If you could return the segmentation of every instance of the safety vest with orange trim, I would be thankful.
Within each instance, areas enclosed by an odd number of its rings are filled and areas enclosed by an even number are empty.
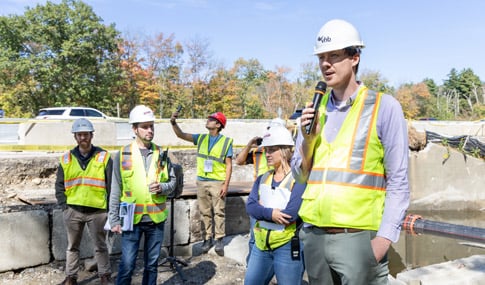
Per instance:
[[[152,157],[150,165],[148,169],[148,173],[146,172],[144,162],[137,143],[133,143],[122,148],[120,154],[120,165],[122,184],[122,194],[121,201],[135,204],[134,224],[138,224],[144,214],[149,215],[153,222],[158,223],[165,221],[168,215],[168,210],[166,207],[167,196],[162,194],[154,194],[149,192],[148,185],[153,182],[165,182],[169,180],[168,167],[167,162],[163,165],[159,164],[161,148],[152,143]]]
[[[268,171],[273,168],[269,166],[268,165],[265,152],[264,147],[259,147],[259,148],[253,151],[252,153],[254,168],[254,179],[255,179],[260,175],[267,172]]]
[[[67,204],[83,206],[102,209],[107,209],[107,197],[105,171],[111,155],[105,150],[95,153],[88,163],[86,169],[83,170],[78,161],[72,154],[70,151],[65,153],[60,159],[60,164],[64,173],[64,183],[66,199]]]
[[[270,222],[256,221],[254,228],[255,245],[261,250],[273,250],[289,242],[294,235],[296,228],[296,221],[281,229],[273,229],[281,225]],[[259,194],[262,191],[272,191],[274,195],[277,195],[281,197],[286,196],[286,203],[288,203],[290,197],[289,193],[291,192],[294,182],[291,172],[282,180],[278,187],[272,190],[271,186],[274,173],[274,170],[270,170],[261,177],[259,188]],[[267,203],[260,199],[260,203],[264,206],[268,207]],[[277,192],[283,192],[281,193],[275,193]],[[274,224],[274,227],[270,226]]]
[[[361,86],[355,100],[341,128],[334,141],[330,143],[326,140],[324,131],[321,131],[315,146],[313,164],[302,199],[299,215],[304,222],[321,227],[333,227],[354,228],[368,230],[378,230],[382,219],[386,189],[385,172],[383,159],[384,151],[382,144],[378,137],[376,123],[382,95]],[[320,114],[325,114],[330,94],[326,94],[319,110]],[[324,127],[326,115],[320,115],[320,125]]]

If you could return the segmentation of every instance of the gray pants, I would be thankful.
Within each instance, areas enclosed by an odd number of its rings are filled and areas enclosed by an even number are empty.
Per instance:
[[[387,256],[378,263],[375,258],[370,242],[376,235],[376,231],[363,231],[355,233],[350,233],[328,234],[316,227],[304,227],[301,232],[300,236],[304,245],[304,260],[310,284],[321,285],[385,285],[389,284],[388,276],[389,272],[388,265]]]
[[[106,233],[103,228],[107,218],[107,213],[103,210],[93,213],[82,213],[68,207],[63,212],[64,221],[67,231],[68,244],[66,252],[66,267],[65,271],[67,276],[71,276],[77,278],[77,274],[79,270],[79,258],[80,246],[84,228],[86,224],[90,235],[94,243],[95,253],[95,257],[98,268],[98,273],[100,276],[111,272],[111,269],[108,249],[106,243]]]

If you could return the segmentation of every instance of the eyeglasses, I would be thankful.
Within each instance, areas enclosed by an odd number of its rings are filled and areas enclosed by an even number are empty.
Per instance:
[[[269,153],[270,154],[275,152],[279,150],[280,150],[280,148],[276,146],[267,146],[269,147],[265,147],[266,154],[267,153]]]

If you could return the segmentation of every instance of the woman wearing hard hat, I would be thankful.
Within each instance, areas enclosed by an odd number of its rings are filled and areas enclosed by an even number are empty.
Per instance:
[[[301,196],[305,188],[304,184],[295,183],[291,173],[290,162],[293,152],[294,143],[291,133],[284,126],[273,126],[264,134],[262,144],[265,148],[267,163],[274,168],[263,174],[257,178],[253,186],[246,205],[247,213],[257,220],[254,229],[255,244],[252,249],[247,268],[244,284],[268,284],[275,275],[279,285],[296,285],[301,284],[304,270],[302,248],[298,233],[300,223],[297,213],[301,203]]]

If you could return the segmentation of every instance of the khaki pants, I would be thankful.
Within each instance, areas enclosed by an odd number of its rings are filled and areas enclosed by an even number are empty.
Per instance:
[[[107,217],[107,213],[103,210],[93,213],[85,213],[79,212],[69,207],[63,211],[64,222],[67,230],[68,245],[66,252],[66,267],[65,271],[67,276],[77,277],[77,275],[79,268],[79,256],[81,240],[85,225],[87,225],[90,235],[94,243],[95,253],[95,258],[97,262],[99,276],[109,273],[111,273],[111,269],[108,249],[106,243],[106,234],[104,227]]]
[[[198,181],[196,182],[197,186],[197,198],[199,210],[200,211],[204,229],[205,230],[204,237],[206,240],[212,237],[213,229],[215,239],[223,238],[225,235],[225,197],[221,198],[220,194],[223,183],[223,181]],[[214,218],[214,225],[213,227],[212,218]],[[214,216],[211,215],[213,211]]]

